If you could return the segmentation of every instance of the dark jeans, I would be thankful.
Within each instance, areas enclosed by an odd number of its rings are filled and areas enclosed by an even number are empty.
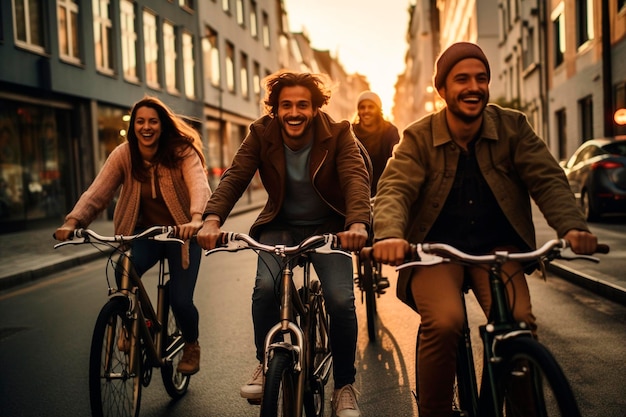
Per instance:
[[[189,245],[189,269],[182,269],[182,252],[183,248],[179,243],[171,242],[159,242],[152,240],[138,240],[132,243],[131,258],[133,264],[138,275],[141,276],[163,258],[167,258],[169,267],[170,279],[169,290],[170,303],[174,315],[181,329],[183,337],[186,342],[193,342],[198,340],[199,331],[198,327],[199,319],[199,313],[193,301],[193,297],[199,269],[202,252],[201,246],[194,242]]]
[[[330,341],[334,366],[333,375],[336,389],[355,381],[356,370],[354,366],[357,336],[357,323],[354,299],[353,268],[352,258],[341,255],[311,254],[311,262],[322,285],[327,312],[330,316]],[[276,256],[260,251],[254,290],[252,298],[252,309],[257,357],[259,361],[263,362],[265,335],[279,320],[280,304],[280,283],[282,260]],[[267,230],[261,234],[259,241],[266,244],[281,244],[292,246],[316,233],[316,229],[309,227],[292,227],[286,230]]]

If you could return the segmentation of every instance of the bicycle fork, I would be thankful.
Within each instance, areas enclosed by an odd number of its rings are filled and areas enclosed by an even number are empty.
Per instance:
[[[282,278],[280,318],[280,322],[273,326],[268,333],[265,340],[264,373],[268,372],[269,360],[272,356],[272,351],[277,350],[283,350],[288,352],[292,355],[293,365],[293,370],[297,375],[295,390],[295,401],[297,413],[296,417],[300,417],[302,413],[306,372],[303,365],[306,352],[305,336],[303,330],[295,324],[294,308],[303,318],[306,308],[297,294],[293,280],[293,271],[289,265],[286,265],[283,270]],[[289,341],[281,340],[287,335],[289,335]]]

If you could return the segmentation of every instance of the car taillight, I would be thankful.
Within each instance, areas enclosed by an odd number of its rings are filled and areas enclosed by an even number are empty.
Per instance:
[[[592,170],[603,169],[612,169],[623,168],[624,164],[614,161],[600,161],[592,164],[591,167]]]

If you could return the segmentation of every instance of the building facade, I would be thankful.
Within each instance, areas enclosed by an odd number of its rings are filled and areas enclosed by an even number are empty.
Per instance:
[[[306,66],[300,58],[307,45],[295,41],[289,29],[287,12],[281,0],[3,0],[0,4],[0,157],[0,233],[57,225],[94,178],[112,149],[125,140],[130,107],[146,95],[157,96],[201,132],[204,141],[211,186],[215,187],[246,134],[249,124],[263,113],[263,78],[281,68],[334,70],[332,83],[343,86],[342,100],[353,101],[368,84],[350,82],[353,74],[346,74],[339,63],[327,53],[324,57],[325,66],[319,65],[317,51],[308,54]]]

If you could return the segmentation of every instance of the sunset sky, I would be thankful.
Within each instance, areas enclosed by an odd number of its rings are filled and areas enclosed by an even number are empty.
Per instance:
[[[398,75],[404,71],[404,58],[407,48],[405,37],[409,19],[408,8],[412,0],[283,0],[287,11],[291,31],[300,32],[305,28],[309,35],[312,47],[321,50],[329,50],[332,56],[338,59],[348,73],[359,73],[366,76],[372,89],[382,98],[384,115],[389,116],[393,102],[394,86]]]

